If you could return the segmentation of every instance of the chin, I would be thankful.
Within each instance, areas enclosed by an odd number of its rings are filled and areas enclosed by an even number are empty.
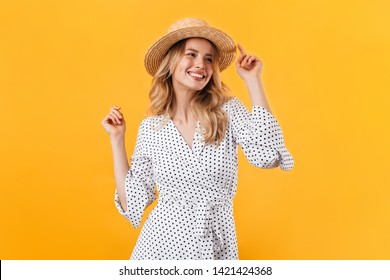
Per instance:
[[[196,91],[200,91],[206,88],[208,84],[204,84],[206,85],[200,85],[192,87],[192,89]]]

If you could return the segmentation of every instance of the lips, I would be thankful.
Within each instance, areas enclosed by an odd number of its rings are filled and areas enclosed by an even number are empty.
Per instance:
[[[200,73],[190,72],[188,72],[189,75],[197,80],[200,79],[198,80],[203,80],[206,76]]]

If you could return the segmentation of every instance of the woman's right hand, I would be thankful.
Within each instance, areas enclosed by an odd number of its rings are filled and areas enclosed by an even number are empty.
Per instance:
[[[113,106],[110,110],[109,114],[103,119],[101,123],[104,128],[108,134],[112,137],[120,137],[124,136],[126,128],[126,124],[123,116],[121,112],[120,111],[121,107],[117,106]]]

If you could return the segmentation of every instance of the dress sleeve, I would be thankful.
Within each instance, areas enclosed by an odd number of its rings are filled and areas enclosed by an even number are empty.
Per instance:
[[[253,105],[251,114],[247,109],[237,98],[233,98],[230,102],[229,110],[230,122],[233,132],[234,141],[241,146],[248,161],[254,166],[262,168],[270,168],[279,167],[283,170],[288,171],[292,169],[294,162],[292,157],[286,148],[284,143],[282,131],[277,121],[272,114],[262,107]]]
[[[134,228],[138,228],[140,224],[143,213],[146,207],[152,203],[156,198],[156,191],[154,185],[154,178],[151,158],[145,154],[144,144],[146,144],[144,140],[146,123],[142,122],[138,132],[135,149],[131,157],[131,163],[126,177],[125,186],[125,190],[127,202],[127,212],[123,211],[119,199],[118,192],[115,193],[115,204],[118,210],[125,218],[129,220]]]

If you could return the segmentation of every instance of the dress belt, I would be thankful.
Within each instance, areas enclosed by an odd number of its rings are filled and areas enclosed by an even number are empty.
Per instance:
[[[193,200],[185,199],[180,197],[168,195],[164,195],[159,197],[159,201],[167,203],[172,201],[176,206],[191,207],[195,207],[195,216],[196,222],[194,235],[203,237],[212,242],[213,239],[212,232],[214,232],[218,241],[214,244],[214,248],[218,251],[222,249],[223,242],[220,229],[223,226],[218,218],[215,214],[216,207],[226,211],[232,206],[232,201],[228,199],[221,198],[217,198],[203,202],[198,202]],[[207,242],[206,246],[208,245],[212,246],[211,242]]]

